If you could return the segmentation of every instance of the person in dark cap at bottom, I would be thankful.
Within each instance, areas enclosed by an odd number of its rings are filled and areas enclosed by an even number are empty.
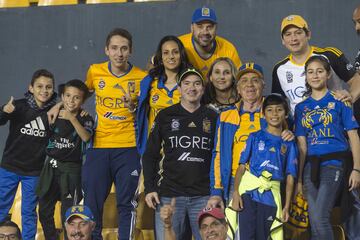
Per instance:
[[[91,240],[92,238],[91,236],[96,224],[94,220],[94,217],[92,212],[89,207],[82,205],[74,205],[67,210],[65,216],[66,220],[65,222],[65,226],[67,237],[70,240]]]

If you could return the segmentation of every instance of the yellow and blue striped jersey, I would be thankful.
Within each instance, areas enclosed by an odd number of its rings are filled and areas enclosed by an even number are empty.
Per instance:
[[[121,76],[117,76],[112,73],[110,69],[110,62],[105,62],[103,63],[91,65],[87,73],[86,84],[90,90],[95,90],[96,100],[96,126],[93,145],[94,148],[111,148],[132,147],[136,146],[134,121],[135,122],[134,114],[130,112],[127,107],[125,107],[122,98],[124,94],[122,90],[129,91],[132,99],[135,103],[137,101],[137,97],[140,87],[140,81],[145,77],[146,72],[134,66],[130,65],[128,72]]]
[[[222,57],[227,57],[231,59],[234,63],[238,70],[241,65],[241,61],[237,51],[233,44],[227,40],[218,36],[215,37],[215,47],[214,51],[210,57],[204,60],[197,52],[194,46],[192,35],[192,33],[188,33],[179,37],[185,48],[189,60],[193,65],[195,67],[201,71],[204,77],[205,77],[211,65],[217,58]]]
[[[161,110],[168,107],[180,102],[180,93],[177,88],[177,86],[170,90],[166,88],[164,83],[158,79],[156,79],[151,83],[151,88],[149,94],[150,95],[149,100],[149,105],[148,126],[148,133],[150,133],[150,130],[152,126],[156,116],[160,111]]]

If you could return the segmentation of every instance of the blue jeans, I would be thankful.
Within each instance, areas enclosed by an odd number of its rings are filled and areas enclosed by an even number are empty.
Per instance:
[[[35,235],[37,230],[37,212],[36,214],[37,197],[35,193],[35,189],[38,182],[39,177],[35,176],[27,176],[19,175],[10,171],[5,170],[4,168],[0,168],[0,222],[4,221],[7,217],[14,200],[18,186],[19,182],[21,182],[22,196],[21,212],[22,224],[22,239],[25,240],[35,239]]]
[[[360,240],[360,236],[359,232],[360,226],[360,189],[356,189],[352,191],[352,193],[355,199],[355,202],[353,206],[351,214],[344,224],[346,234],[348,239],[351,240]]]
[[[191,230],[195,240],[201,240],[197,219],[199,212],[206,206],[209,196],[181,197],[176,197],[175,213],[174,214],[172,220],[173,229],[178,240],[183,240],[185,235],[190,235],[187,233],[186,222],[186,217],[190,218],[189,219]],[[166,197],[161,197],[160,200],[161,203],[157,206],[155,213],[155,224],[156,240],[164,240],[164,228],[163,223],[160,217],[160,208],[165,204],[170,204],[172,198]]]
[[[304,171],[304,187],[305,195],[307,199],[309,208],[309,216],[311,228],[311,235],[313,240],[334,240],[333,233],[330,221],[330,216],[341,187],[342,187],[343,170],[341,166],[334,166],[330,165],[326,166],[321,166],[319,172],[319,187],[317,188],[311,181],[311,168],[310,164],[306,164]]]

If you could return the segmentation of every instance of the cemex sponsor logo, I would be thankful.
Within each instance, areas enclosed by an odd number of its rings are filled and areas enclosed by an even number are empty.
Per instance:
[[[265,160],[265,161],[261,163],[260,167],[266,167],[271,168],[275,170],[279,170],[279,168],[277,166],[270,164],[270,160]]]
[[[113,112],[106,112],[103,116],[106,118],[113,120],[124,120],[127,118],[124,116],[117,116],[113,115]]]
[[[204,159],[195,157],[190,157],[191,152],[186,152],[182,153],[178,159],[178,161],[196,162],[204,162]]]
[[[26,123],[24,127],[20,129],[20,132],[23,134],[38,137],[46,137],[46,134],[45,127],[42,120],[41,121],[41,117],[37,117],[36,119],[31,121],[31,122],[27,124]]]

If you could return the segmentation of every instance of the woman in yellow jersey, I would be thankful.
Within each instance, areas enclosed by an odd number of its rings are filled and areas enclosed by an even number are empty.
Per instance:
[[[141,82],[140,89],[140,93],[138,101],[139,104],[136,118],[137,132],[136,138],[138,151],[142,155],[146,148],[146,143],[150,129],[158,112],[163,109],[179,102],[180,100],[180,94],[177,88],[177,81],[178,73],[187,67],[191,65],[188,60],[184,47],[180,40],[174,36],[165,36],[160,41],[158,45],[157,50],[153,59],[153,67],[149,72],[149,73]],[[136,234],[139,234],[139,229],[153,228],[153,222],[149,221],[145,221],[145,219],[153,219],[153,211],[146,207],[144,200],[143,189],[144,191],[142,176],[141,174],[139,192],[140,192],[139,203],[137,210],[137,229]]]
[[[161,39],[154,57],[154,67],[150,70],[148,75],[141,81],[139,101],[139,106],[136,118],[137,128],[137,147],[140,153],[143,154],[146,146],[146,142],[148,135],[148,131],[151,127],[157,113],[164,108],[168,107],[179,102],[180,98],[180,95],[177,89],[177,84],[176,82],[179,72],[185,68],[190,66],[184,47],[180,40],[176,36],[166,36]]]
[[[207,85],[205,94],[203,98],[203,102],[213,109],[219,113],[224,109],[235,104],[235,103],[239,101],[239,96],[236,89],[236,80],[237,70],[233,62],[230,58],[224,57],[220,57],[215,60],[210,67],[207,76],[208,83]]]

